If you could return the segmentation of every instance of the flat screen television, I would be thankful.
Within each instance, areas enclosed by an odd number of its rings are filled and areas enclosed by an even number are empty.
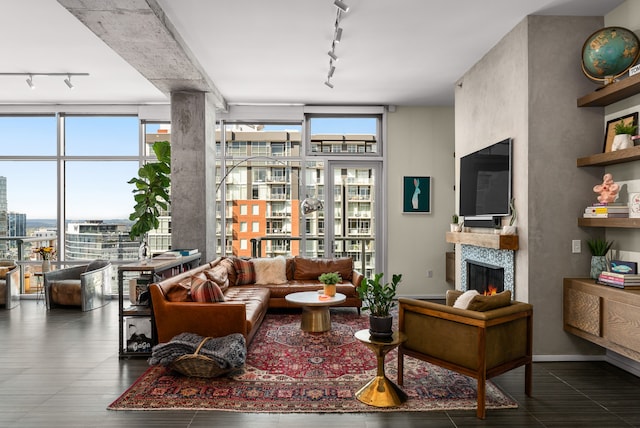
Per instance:
[[[460,163],[460,215],[465,216],[465,224],[468,220],[495,221],[496,217],[510,215],[510,202],[512,195],[512,139],[509,138],[462,157]]]

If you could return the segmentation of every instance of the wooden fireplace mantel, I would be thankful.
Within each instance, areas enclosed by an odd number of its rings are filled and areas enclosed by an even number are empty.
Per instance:
[[[463,244],[501,250],[512,250],[514,251],[519,249],[518,242],[518,235],[504,235],[488,233],[456,232],[446,232],[446,243]]]

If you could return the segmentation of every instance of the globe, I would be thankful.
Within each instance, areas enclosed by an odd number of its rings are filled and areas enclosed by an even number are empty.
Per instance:
[[[606,77],[611,76],[615,78],[623,74],[636,63],[640,55],[640,41],[633,31],[620,27],[606,27],[595,32],[585,41],[582,51],[582,69],[586,76],[595,81],[605,81]]]

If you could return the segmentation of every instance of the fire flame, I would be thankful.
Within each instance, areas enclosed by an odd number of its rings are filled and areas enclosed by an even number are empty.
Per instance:
[[[492,285],[488,285],[486,290],[484,291],[484,295],[487,296],[493,295],[497,294],[497,287]]]

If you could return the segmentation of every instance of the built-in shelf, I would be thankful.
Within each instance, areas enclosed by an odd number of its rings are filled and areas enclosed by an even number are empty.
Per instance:
[[[518,235],[505,235],[489,233],[454,232],[446,232],[446,243],[463,244],[501,250],[518,250]]]
[[[607,153],[601,153],[577,159],[577,167],[592,166],[603,166],[616,164],[640,160],[640,145]]]
[[[620,228],[640,228],[640,218],[578,218],[578,226],[583,227],[597,227]]]
[[[606,106],[634,95],[640,93],[640,73],[602,87],[595,91],[581,97],[577,101],[578,107],[587,107]]]

